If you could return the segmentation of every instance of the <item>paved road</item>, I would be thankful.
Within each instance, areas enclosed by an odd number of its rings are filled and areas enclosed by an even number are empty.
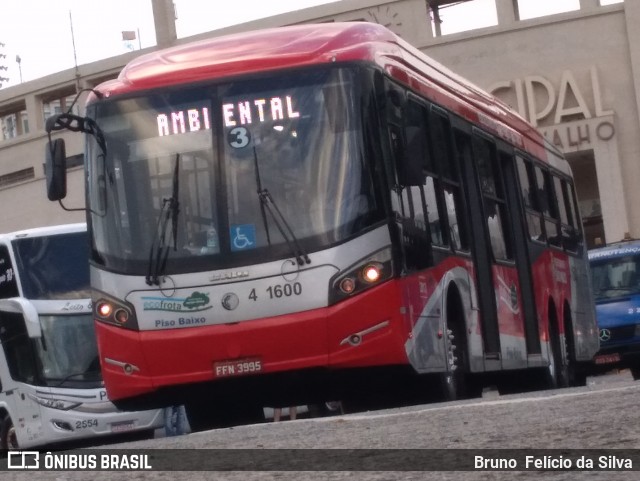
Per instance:
[[[587,387],[504,396],[489,393],[481,399],[419,406],[353,415],[249,426],[108,446],[136,450],[148,448],[213,449],[231,448],[246,449],[262,449],[266,448],[299,449],[465,449],[598,449],[609,448],[640,449],[640,382],[635,382],[626,374],[593,378]],[[125,473],[103,472],[38,472],[36,479],[55,481],[78,480],[209,480],[250,481],[268,479],[287,481],[363,479],[368,480],[428,480],[543,479],[564,480],[585,479],[640,480],[640,472],[601,471],[561,472],[362,472],[170,472],[150,471]],[[1,473],[2,481],[33,481],[35,474],[11,473]],[[412,456],[425,454],[407,451],[404,455],[409,466]],[[280,450],[276,459],[290,466]]]

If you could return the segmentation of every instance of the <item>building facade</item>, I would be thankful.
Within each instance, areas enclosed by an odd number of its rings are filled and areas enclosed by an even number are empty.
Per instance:
[[[496,0],[497,25],[450,35],[440,35],[437,12],[429,11],[429,5],[448,2],[435,0],[345,0],[177,40],[168,0],[153,0],[157,45],[168,46],[208,37],[254,29],[302,23],[338,21],[370,21],[384,25],[430,56],[505,101],[543,132],[549,140],[565,152],[573,168],[585,230],[590,246],[599,238],[607,242],[620,241],[626,234],[640,239],[640,209],[633,208],[640,200],[640,190],[634,186],[640,178],[640,30],[633,27],[640,24],[640,1],[632,0],[601,6],[599,0],[580,0],[580,10],[520,21],[516,0]],[[46,141],[44,123],[47,116],[69,108],[76,92],[115,77],[127,62],[142,52],[138,51],[82,66],[0,91],[0,203],[7,207],[0,219],[0,232],[38,226],[83,220],[83,211],[68,212],[46,198],[43,166]],[[82,207],[84,196],[81,135],[58,132],[66,140],[69,172],[67,207]],[[82,112],[81,101],[72,108]]]

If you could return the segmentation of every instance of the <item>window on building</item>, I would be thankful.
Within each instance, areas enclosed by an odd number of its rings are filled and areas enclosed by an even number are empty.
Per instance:
[[[42,98],[42,106],[43,118],[45,122],[50,117],[68,111],[72,104],[73,106],[72,112],[78,115],[80,114],[79,109],[79,103],[73,104],[73,102],[76,97],[75,90],[65,90],[65,91],[47,95]]]
[[[34,178],[35,176],[33,167],[28,167],[30,168],[23,169],[9,173],[9,174],[0,175],[0,188]]]
[[[561,13],[572,11],[576,11],[580,9],[580,0],[558,0],[543,2],[539,0],[517,0],[518,15],[519,19],[523,20]]]
[[[5,140],[9,140],[29,133],[29,126],[26,108],[23,101],[21,103],[0,111],[0,141]]]

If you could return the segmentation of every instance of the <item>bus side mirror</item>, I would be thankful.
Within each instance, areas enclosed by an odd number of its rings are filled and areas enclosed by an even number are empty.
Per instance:
[[[49,200],[52,201],[60,200],[66,197],[66,153],[64,139],[56,139],[47,143],[46,148],[46,153],[45,170],[47,194]]]
[[[27,333],[29,338],[41,338],[42,332],[37,310],[34,304],[27,299],[22,297],[16,297],[7,299],[0,300],[0,311],[20,314],[24,317]]]

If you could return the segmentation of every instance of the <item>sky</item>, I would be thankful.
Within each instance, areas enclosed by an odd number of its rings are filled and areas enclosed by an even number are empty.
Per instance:
[[[0,54],[5,54],[6,58],[0,58],[0,64],[8,67],[7,71],[0,70],[0,77],[8,77],[9,81],[0,82],[6,87],[81,65],[134,50],[155,45],[155,32],[152,13],[151,0],[0,0],[0,41],[6,45],[0,48]],[[176,29],[179,38],[290,11],[342,0],[174,0],[177,14]],[[442,33],[446,34],[496,24],[495,0],[474,0],[441,10]],[[580,0],[519,0],[521,19],[578,9]],[[122,40],[122,31],[136,31],[136,40],[126,42]],[[624,0],[600,0],[601,4],[619,3]]]

